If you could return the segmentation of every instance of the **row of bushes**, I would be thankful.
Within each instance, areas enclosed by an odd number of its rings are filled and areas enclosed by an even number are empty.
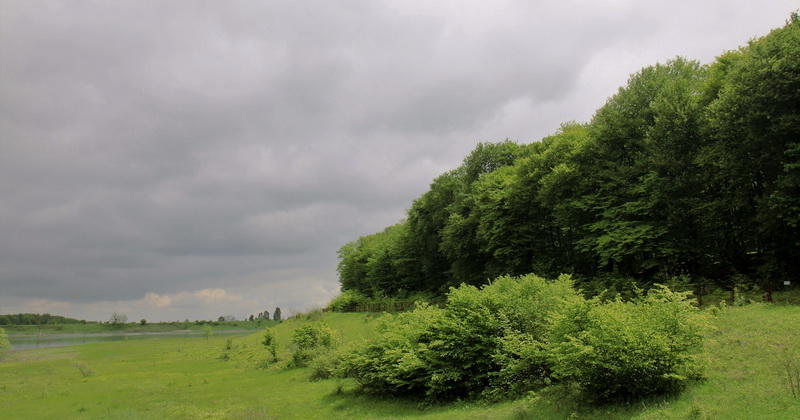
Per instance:
[[[709,282],[701,284],[699,280],[684,275],[665,278],[656,283],[666,285],[673,291],[690,292],[689,296],[701,306],[714,306],[723,301],[730,305],[739,305],[750,302],[763,301],[766,292],[746,276],[738,275],[733,277],[730,288],[724,288],[714,285]],[[431,294],[417,293],[404,297],[368,296],[354,290],[344,290],[328,304],[324,311],[341,312],[403,312],[413,309],[418,302],[426,302],[439,306],[444,306],[444,300]],[[656,282],[641,282],[629,277],[618,275],[602,275],[595,278],[574,279],[578,289],[585,298],[597,297],[605,301],[619,297],[627,301],[640,294],[643,288],[651,287]],[[800,304],[800,288],[785,286],[779,290],[774,290],[773,301],[777,303]]]
[[[381,295],[377,296],[368,296],[355,290],[345,290],[331,301],[326,308],[327,311],[340,312],[401,312],[413,309],[416,303],[421,301],[430,302],[435,300],[432,294],[420,293],[416,293],[411,295],[391,297]]]
[[[707,324],[705,317],[685,294],[660,285],[629,301],[586,299],[576,292],[569,276],[564,275],[551,282],[531,274],[520,277],[504,276],[481,288],[465,285],[451,289],[443,308],[422,303],[412,311],[391,316],[383,324],[376,339],[323,358],[314,371],[355,379],[366,392],[384,395],[419,397],[434,401],[481,397],[494,398],[514,396],[555,383],[572,387],[580,391],[585,399],[596,402],[619,401],[678,391],[690,381],[702,377],[702,332]]]

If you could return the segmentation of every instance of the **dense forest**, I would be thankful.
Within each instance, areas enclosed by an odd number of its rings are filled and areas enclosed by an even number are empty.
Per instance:
[[[772,291],[800,273],[800,19],[795,12],[785,25],[737,50],[727,51],[707,66],[681,57],[637,71],[594,115],[588,123],[565,122],[557,132],[539,142],[523,145],[509,141],[478,144],[459,167],[436,178],[427,192],[413,202],[404,221],[342,246],[338,268],[342,290],[373,296],[403,296],[417,291],[440,295],[458,284],[480,285],[503,274],[535,273],[552,277],[562,273],[571,273],[579,288],[590,294],[605,290],[622,292],[660,282],[690,288],[700,297],[709,287],[748,287],[761,289],[768,301]]]

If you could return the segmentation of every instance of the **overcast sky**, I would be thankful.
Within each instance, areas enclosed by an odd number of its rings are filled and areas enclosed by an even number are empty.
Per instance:
[[[458,165],[477,142],[509,139],[529,143],[555,131],[564,120],[585,121],[637,69],[681,55],[705,62],[783,24],[800,1],[639,1],[316,1],[0,1],[0,313],[45,312],[106,321],[113,311],[148,320],[206,319],[229,313],[238,317],[279,306],[286,312],[321,306],[337,293],[336,250],[344,243],[399,221],[413,199],[425,191],[435,176]]]

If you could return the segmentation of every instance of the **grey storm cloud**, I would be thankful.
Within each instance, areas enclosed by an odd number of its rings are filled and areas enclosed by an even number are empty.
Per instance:
[[[0,0],[0,312],[49,311],[99,319],[117,308],[154,318],[215,317],[220,310],[258,312],[268,304],[300,309],[323,303],[336,292],[336,250],[344,243],[402,219],[405,210],[435,176],[455,166],[477,142],[511,139],[530,143],[556,130],[563,120],[585,120],[634,70],[681,54],[707,62],[716,55],[782,24],[797,2],[689,1],[523,2],[301,1],[134,1],[92,2]]]

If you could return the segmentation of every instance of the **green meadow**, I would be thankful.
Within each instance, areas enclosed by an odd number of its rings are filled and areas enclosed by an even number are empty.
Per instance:
[[[800,306],[755,304],[723,310],[714,317],[715,328],[705,339],[708,358],[707,379],[692,385],[680,395],[626,405],[588,406],[580,404],[568,389],[551,388],[515,401],[499,403],[461,402],[445,405],[427,405],[417,401],[375,398],[358,393],[354,381],[334,379],[310,381],[310,368],[288,368],[290,334],[296,327],[321,321],[338,332],[341,346],[371,337],[382,315],[354,313],[313,313],[288,320],[273,328],[279,344],[279,362],[271,364],[261,343],[263,331],[239,337],[171,338],[90,344],[57,348],[8,352],[0,362],[0,418],[17,419],[306,419],[351,418],[556,419],[573,418],[646,419],[709,419],[800,418],[800,400],[792,395],[787,379],[787,361],[800,361]]]

